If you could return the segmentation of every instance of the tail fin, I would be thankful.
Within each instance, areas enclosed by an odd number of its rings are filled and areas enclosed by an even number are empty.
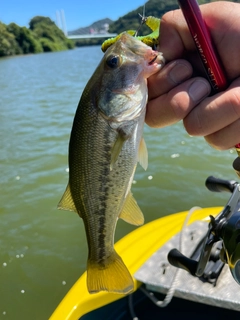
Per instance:
[[[88,259],[87,276],[87,285],[89,293],[96,293],[100,291],[107,291],[112,293],[125,294],[129,293],[133,290],[134,286],[132,277],[124,263],[119,255],[114,251],[112,255],[108,259],[105,263],[104,267],[89,260]]]

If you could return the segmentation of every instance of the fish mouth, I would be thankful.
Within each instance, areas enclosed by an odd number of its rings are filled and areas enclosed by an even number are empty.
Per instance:
[[[165,60],[161,52],[154,52],[155,54],[153,58],[148,62],[148,65],[153,65],[155,63],[160,64],[158,65],[164,66],[165,64]]]
[[[149,65],[153,64],[156,60],[158,56],[157,54],[149,63]]]

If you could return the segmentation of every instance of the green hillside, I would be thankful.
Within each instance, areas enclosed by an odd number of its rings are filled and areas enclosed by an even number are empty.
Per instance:
[[[74,43],[66,38],[64,34],[55,24],[49,17],[36,16],[31,20],[29,24],[29,28],[25,27],[21,27],[14,23],[10,23],[8,26],[0,22],[0,57],[19,54],[24,54],[44,52],[65,50],[70,49],[74,47]]]
[[[139,13],[142,14],[143,10],[143,6],[141,6],[121,17],[110,25],[109,32],[116,33],[120,33],[126,30],[131,30],[129,29],[137,30],[139,26],[139,20],[140,22]],[[166,12],[173,10],[178,9],[179,7],[176,0],[148,0],[145,5],[145,16],[153,16],[161,18]],[[149,33],[149,28],[145,27],[141,29],[141,34],[144,35]],[[198,0],[199,5],[206,3],[213,2],[217,1]],[[240,1],[230,1],[233,2],[240,2]]]

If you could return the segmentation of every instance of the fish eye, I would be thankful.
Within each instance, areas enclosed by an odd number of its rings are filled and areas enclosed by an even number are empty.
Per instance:
[[[109,67],[113,69],[118,67],[120,63],[120,57],[116,55],[111,55],[107,58],[106,63]]]

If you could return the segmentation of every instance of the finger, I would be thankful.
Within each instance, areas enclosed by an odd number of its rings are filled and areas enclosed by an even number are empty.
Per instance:
[[[186,49],[191,51],[195,51],[195,46],[189,31],[185,20],[181,11],[182,10],[175,10],[165,13],[161,19],[160,31],[159,44],[158,50],[163,53],[166,60],[169,61],[177,59],[184,56],[184,53]]]
[[[228,126],[212,134],[208,135],[204,137],[207,142],[213,147],[216,149],[221,150],[226,150],[232,148],[237,144],[240,143],[240,119],[239,119]]]
[[[189,134],[195,136],[205,136],[208,143],[218,149],[227,149],[232,147],[236,144],[240,142],[240,132],[239,128],[240,114],[240,79],[236,79],[226,91],[207,98],[203,101],[195,108],[190,112],[183,122],[186,129]]]
[[[154,127],[163,127],[177,122],[182,119],[186,117],[191,110],[203,99],[207,97],[211,93],[211,88],[209,82],[203,78],[192,78],[177,86],[168,92],[156,98],[149,101],[147,107],[146,118],[146,122],[149,126]]]
[[[153,99],[167,92],[182,82],[190,78],[192,74],[192,68],[190,64],[185,60],[175,60],[166,65],[161,71],[155,74],[148,79],[148,94],[149,100]]]
[[[190,135],[197,136],[205,136],[213,133],[220,130],[229,125],[240,118],[240,78],[239,80],[234,81],[231,85],[226,91],[207,98],[203,101],[195,108],[188,115],[184,120],[184,125],[187,131]]]

